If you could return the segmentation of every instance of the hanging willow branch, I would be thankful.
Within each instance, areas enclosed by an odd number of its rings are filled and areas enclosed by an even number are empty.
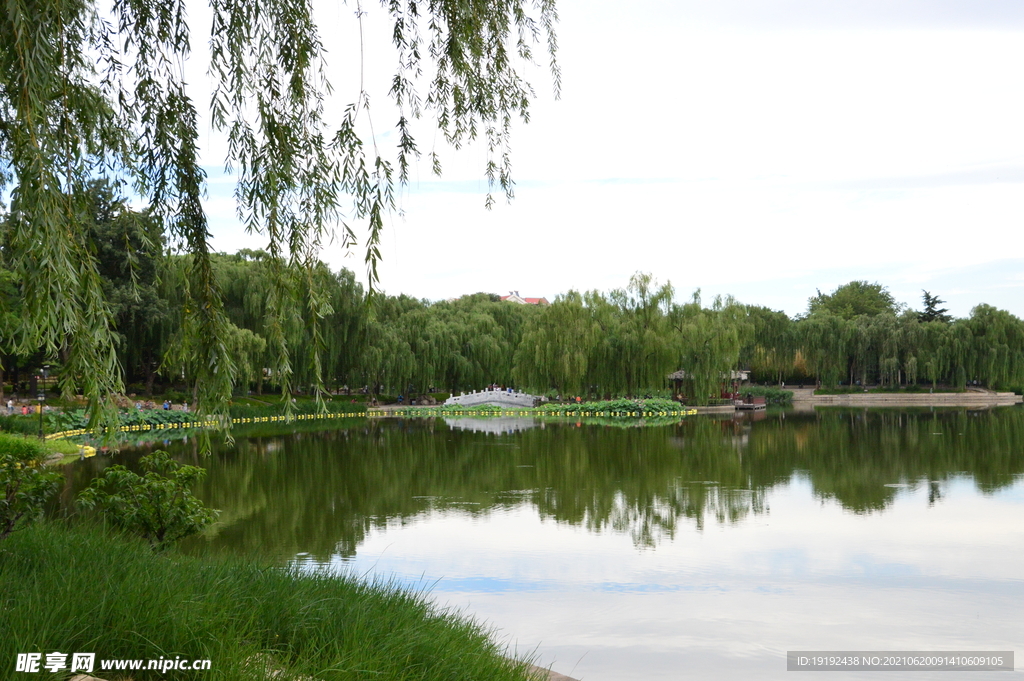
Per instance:
[[[26,311],[17,350],[63,356],[63,392],[82,389],[98,413],[104,397],[122,390],[108,308],[82,218],[81,197],[88,182],[101,174],[133,185],[186,259],[180,329],[173,365],[186,371],[202,411],[221,414],[247,358],[239,357],[214,273],[204,202],[205,180],[198,152],[197,107],[187,94],[184,71],[192,40],[184,0],[115,0],[110,8],[82,0],[12,0],[0,8],[0,196],[9,190],[10,206],[5,216],[4,258],[17,274]],[[369,112],[367,93],[359,92],[338,122],[325,115],[331,90],[325,74],[324,50],[310,0],[212,0],[209,73],[214,80],[211,123],[228,137],[228,168],[237,174],[238,214],[249,231],[266,236],[272,289],[264,304],[272,366],[285,394],[290,390],[294,350],[287,341],[286,318],[297,305],[307,308],[310,369],[321,386],[321,354],[326,348],[321,324],[332,312],[313,275],[320,247],[340,226],[342,246],[355,244],[353,223],[367,223],[366,263],[372,290],[378,283],[379,244],[385,215],[395,207],[395,183],[404,183],[418,150],[410,122],[429,115],[455,148],[481,136],[487,151],[485,177],[512,198],[509,143],[513,119],[527,120],[533,90],[516,69],[532,62],[534,44],[545,43],[557,95],[561,80],[555,60],[554,0],[386,0],[381,4],[393,21],[398,63],[390,94],[400,110],[395,156],[364,144],[356,118]],[[431,167],[441,169],[436,153],[431,152]]]

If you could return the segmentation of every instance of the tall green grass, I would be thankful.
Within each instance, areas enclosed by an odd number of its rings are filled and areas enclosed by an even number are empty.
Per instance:
[[[16,433],[28,435],[37,435],[39,431],[39,417],[38,413],[34,415],[8,414],[0,414],[0,431],[11,433]],[[52,424],[51,414],[44,414],[44,428],[47,428],[46,432],[51,432]]]
[[[413,681],[523,681],[530,678],[527,664],[502,657],[507,652],[490,638],[486,629],[458,613],[439,609],[422,597],[381,581],[368,582],[320,573],[301,573],[241,559],[197,559],[175,553],[156,555],[144,544],[89,525],[49,522],[32,526],[0,542],[0,678],[11,678],[17,653],[94,652],[99,659],[205,658],[213,661],[208,672],[130,671],[132,680],[201,678],[205,681],[239,681],[319,679],[325,681],[379,679]],[[64,678],[69,674],[43,672],[34,678]],[[117,678],[112,672],[100,673],[104,679]]]
[[[72,455],[78,453],[78,446],[71,443],[54,440],[41,440],[33,436],[24,436],[0,432],[0,457],[7,455],[14,457],[17,461],[24,461],[45,462],[55,454]]]
[[[785,390],[771,386],[745,385],[737,389],[740,395],[745,395],[750,394],[756,397],[764,397],[768,404],[780,405],[792,403],[793,392],[789,390]]]
[[[50,452],[44,445],[44,441],[37,438],[27,437],[5,433],[0,433],[0,455],[9,455],[20,461],[43,461],[49,456]]]

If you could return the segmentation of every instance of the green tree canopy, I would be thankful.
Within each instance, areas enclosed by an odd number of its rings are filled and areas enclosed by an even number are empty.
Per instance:
[[[555,390],[559,394],[570,395],[587,393],[585,381],[596,343],[599,337],[598,325],[593,316],[592,311],[584,306],[583,297],[575,290],[558,297],[554,303],[544,308],[528,322],[515,355],[516,377],[523,385]]]
[[[830,294],[823,294],[818,290],[817,295],[809,299],[808,314],[827,312],[848,320],[860,315],[872,316],[884,313],[898,314],[901,306],[896,303],[892,295],[883,285],[860,280],[850,282],[839,287]]]
[[[729,382],[730,372],[737,367],[743,345],[748,343],[752,326],[747,318],[748,310],[731,298],[723,299],[717,296],[710,310],[701,306],[700,290],[696,290],[690,303],[674,307],[670,314],[670,319],[676,334],[676,346],[678,350],[678,365],[685,373],[684,387],[692,401],[697,404],[707,404],[708,399],[717,396],[723,385]]]
[[[164,236],[160,222],[149,215],[132,210],[125,197],[119,196],[110,182],[96,180],[87,185],[85,206],[89,212],[84,216],[91,249],[95,253],[106,301],[112,313],[117,340],[118,359],[125,377],[144,377],[150,392],[164,349],[169,318],[168,300],[160,294],[160,286],[163,264]]]

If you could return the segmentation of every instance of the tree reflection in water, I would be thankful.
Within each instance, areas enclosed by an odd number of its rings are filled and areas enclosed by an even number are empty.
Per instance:
[[[941,503],[944,485],[953,477],[969,476],[984,494],[1011,484],[1024,472],[1024,408],[977,411],[822,410],[813,414],[776,413],[758,422],[691,417],[670,425],[631,427],[550,422],[504,434],[463,430],[439,420],[380,420],[355,422],[342,429],[269,436],[238,437],[233,447],[221,446],[203,463],[210,474],[196,492],[210,505],[223,511],[216,526],[192,547],[205,543],[217,550],[289,557],[303,553],[322,560],[334,554],[352,556],[369,531],[414,522],[426,513],[457,513],[483,517],[495,510],[531,506],[544,518],[601,532],[628,533],[638,547],[655,546],[684,528],[704,529],[708,523],[728,524],[769,511],[769,492],[805,477],[818,497],[856,513],[883,512],[904,486],[928,488],[929,504]],[[65,501],[89,482],[110,459],[98,458],[69,468]],[[167,448],[180,459],[199,459],[191,443],[173,443]]]

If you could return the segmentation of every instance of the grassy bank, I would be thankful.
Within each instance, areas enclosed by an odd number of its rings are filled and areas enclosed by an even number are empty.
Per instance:
[[[422,681],[527,680],[526,664],[509,661],[481,626],[453,612],[439,610],[420,596],[387,584],[319,574],[304,574],[239,559],[198,559],[174,553],[156,554],[142,543],[90,526],[48,522],[15,533],[0,544],[0,667],[12,672],[17,653],[85,652],[96,652],[96,660],[182,658],[212,660],[209,672],[130,672],[133,680],[186,678],[219,681],[310,678],[322,680],[402,679]],[[99,671],[98,661],[95,674],[106,679],[118,678],[116,673]],[[69,674],[42,672],[37,678],[64,678]]]
[[[23,461],[34,461],[40,463],[45,463],[60,457],[64,459],[72,459],[79,455],[80,446],[69,441],[53,440],[42,440],[34,436],[6,433],[0,433],[0,455],[10,454]]]

